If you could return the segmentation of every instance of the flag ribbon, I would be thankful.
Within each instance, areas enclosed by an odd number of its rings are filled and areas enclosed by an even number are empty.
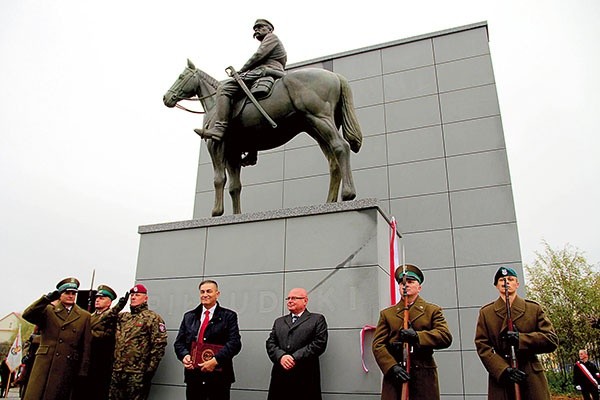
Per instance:
[[[598,385],[597,381],[596,380],[590,372],[585,366],[584,364],[579,361],[578,360],[575,364],[577,365],[582,372],[588,379],[590,382],[596,386]]]

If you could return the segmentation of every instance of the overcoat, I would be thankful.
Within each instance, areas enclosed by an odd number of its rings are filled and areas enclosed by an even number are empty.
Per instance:
[[[59,301],[55,307],[46,296],[42,296],[23,312],[24,319],[38,326],[41,332],[40,341],[24,399],[29,400],[69,400],[77,376],[84,376],[88,374],[91,335],[90,326],[90,314],[75,304],[69,313]]]
[[[414,347],[410,357],[410,372],[409,391],[411,399],[435,400],[440,398],[437,370],[437,366],[433,357],[433,350],[448,348],[452,342],[452,336],[441,308],[434,304],[426,302],[419,295],[409,309],[409,317],[412,328],[417,332],[419,339],[419,345]],[[404,327],[404,304],[402,300],[395,305],[381,311],[378,323],[373,338],[372,348],[376,361],[385,376],[390,368],[399,362],[390,351],[388,344],[399,341],[399,331]],[[381,400],[396,400],[400,398],[400,388],[396,388],[387,378],[383,379]]]
[[[293,324],[291,314],[277,318],[274,323],[266,344],[267,353],[273,364],[268,395],[268,400],[321,400],[320,368],[319,357],[326,351],[328,336],[326,318],[322,315],[304,310],[299,319]],[[289,370],[285,370],[280,363],[281,357],[287,354],[295,359],[295,366]]]
[[[558,345],[558,338],[551,323],[538,303],[516,296],[511,306],[511,315],[514,325],[519,333],[519,348],[517,354],[518,368],[528,374],[526,380],[519,385],[522,398],[530,400],[550,400],[550,395],[547,381],[537,354],[554,352]],[[510,349],[500,337],[507,330],[506,305],[503,299],[499,297],[496,301],[483,306],[480,310],[475,335],[475,344],[479,357],[489,374],[488,385],[488,400],[514,400],[514,385],[501,383],[500,378],[503,372],[510,366],[509,360]]]
[[[198,369],[190,370],[184,369],[184,379],[186,383],[193,379],[204,381],[221,382],[225,385],[229,385],[235,381],[233,365],[233,357],[239,353],[242,347],[236,311],[222,307],[217,303],[212,317],[204,333],[204,343],[223,345],[224,347],[215,355],[220,371],[202,372]],[[200,320],[203,307],[200,305],[194,309],[189,311],[184,314],[174,345],[176,356],[181,361],[186,355],[190,354],[192,341],[196,341],[200,326]]]

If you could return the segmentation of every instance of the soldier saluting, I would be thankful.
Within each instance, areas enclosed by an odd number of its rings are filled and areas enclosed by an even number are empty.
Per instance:
[[[89,366],[90,344],[91,339],[90,322],[90,314],[78,306],[75,301],[80,283],[76,278],[71,277],[61,280],[56,286],[56,290],[47,294],[38,299],[23,312],[23,318],[29,322],[38,326],[41,331],[40,344],[37,351],[24,399],[29,400],[61,400],[70,398],[76,383],[76,379],[87,375]]]
[[[117,295],[115,291],[110,287],[106,285],[99,285],[95,297],[95,310],[91,316],[91,327],[92,335],[90,365],[90,371],[94,371],[88,378],[88,386],[86,392],[87,399],[107,400],[109,392],[114,354],[116,326],[119,312],[123,309],[126,303],[126,299],[122,298],[114,308],[110,309],[112,302],[116,299]]]
[[[109,396],[109,400],[144,400],[148,398],[152,379],[164,354],[167,341],[167,333],[164,321],[160,315],[148,308],[148,290],[143,284],[136,284],[118,303],[125,304],[130,296],[130,312],[119,313],[116,329],[116,338],[113,367]]]
[[[478,354],[489,375],[488,384],[488,399],[498,400],[503,399],[515,399],[515,393],[517,389],[522,399],[533,400],[550,400],[550,395],[547,381],[537,354],[554,352],[558,345],[558,338],[550,321],[539,304],[533,301],[524,299],[517,295],[519,284],[517,273],[511,268],[501,266],[495,274],[493,283],[499,292],[499,299],[480,308],[475,337],[475,343]],[[506,294],[508,292],[508,302],[511,319],[514,324],[512,330],[508,329]],[[518,368],[511,367],[511,345],[515,351]]]

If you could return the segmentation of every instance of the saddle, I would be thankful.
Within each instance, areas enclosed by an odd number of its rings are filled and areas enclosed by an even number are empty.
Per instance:
[[[259,78],[254,81],[252,85],[249,89],[256,99],[260,101],[269,97],[276,82],[280,80],[284,76],[283,74],[275,78],[274,76],[268,75]],[[232,107],[232,114],[231,118],[235,118],[242,112],[246,105],[251,103],[251,101],[244,93],[244,97],[240,99],[235,101]],[[274,71],[278,73],[280,72]],[[266,72],[267,74],[270,72]]]
[[[251,92],[257,100],[261,100],[270,96],[275,80],[275,78],[271,76],[263,76],[265,77],[258,78],[253,84],[250,89]]]

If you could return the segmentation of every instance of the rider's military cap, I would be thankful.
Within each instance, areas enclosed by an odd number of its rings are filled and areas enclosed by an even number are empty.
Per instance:
[[[417,280],[421,285],[424,280],[424,276],[421,270],[417,266],[410,264],[406,264],[406,278],[408,279]],[[403,266],[398,266],[395,273],[395,280],[399,283],[403,280],[404,274],[403,270],[404,270]]]
[[[77,279],[73,277],[69,277],[62,280],[56,285],[56,289],[61,293],[65,292],[66,291],[77,291],[79,287],[80,283]]]
[[[518,277],[516,272],[514,269],[507,267],[500,267],[497,271],[494,277],[494,286],[498,285],[497,284],[499,279],[505,277],[509,276]]]
[[[254,30],[257,26],[264,25],[269,26],[271,30],[274,30],[274,27],[272,23],[265,19],[257,19],[254,25],[253,24],[253,28]]]
[[[96,297],[108,297],[112,300],[115,300],[117,296],[115,291],[113,289],[106,285],[99,285],[97,290]]]

